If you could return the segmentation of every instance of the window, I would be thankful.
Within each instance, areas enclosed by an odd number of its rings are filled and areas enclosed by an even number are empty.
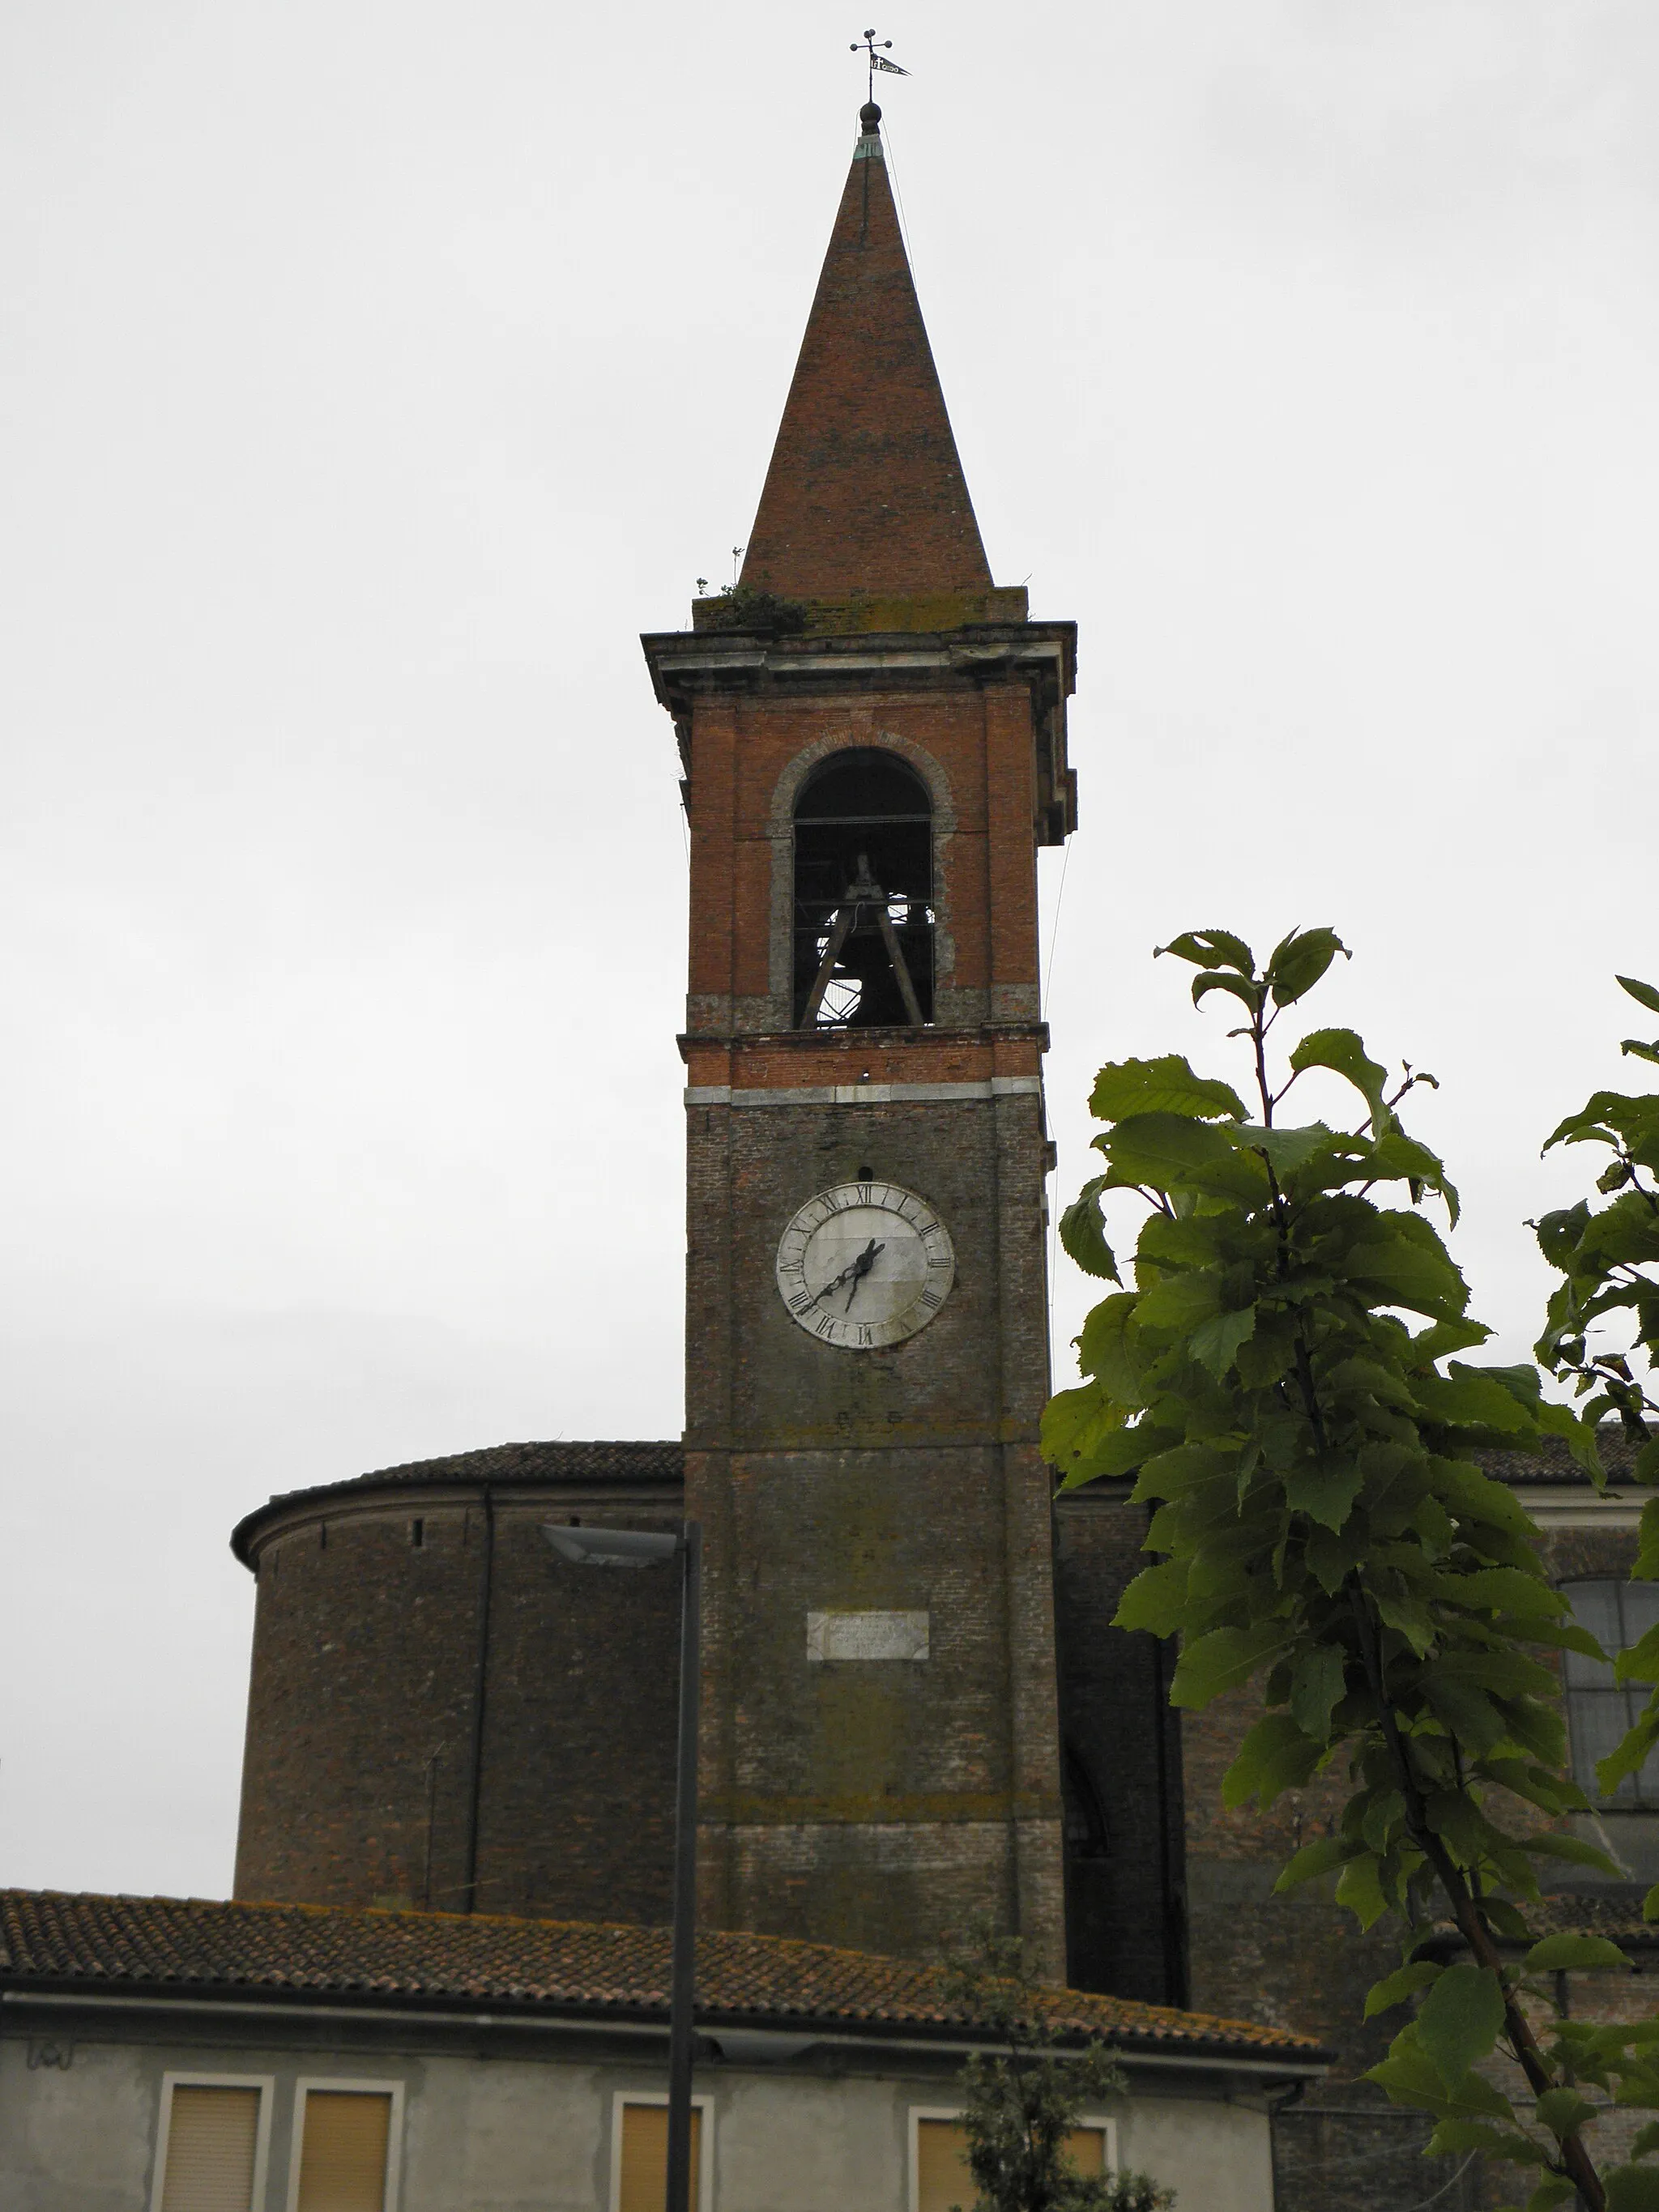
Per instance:
[[[933,1019],[933,981],[932,807],[927,787],[902,758],[884,750],[860,748],[832,755],[808,780],[796,804],[794,832],[793,1015],[796,1026],[853,1028],[922,1024]]]
[[[1065,1849],[1073,1859],[1103,1859],[1109,1854],[1109,1837],[1103,1808],[1089,1771],[1073,1747],[1068,1743],[1063,1747],[1062,1790]]]
[[[1614,1749],[1647,1702],[1650,1686],[1615,1683],[1612,1667],[1571,1652],[1564,1654],[1565,1695],[1574,1778],[1594,1802],[1615,1809],[1659,1808],[1659,1751],[1650,1756],[1638,1774],[1625,1778],[1609,1798],[1601,1795],[1594,1766]],[[1594,1635],[1610,1656],[1633,1646],[1659,1621],[1659,1584],[1607,1580],[1571,1581],[1562,1586],[1577,1620]]]
[[[155,2212],[252,2212],[263,2191],[269,2130],[270,2079],[167,2074],[164,2078],[152,2205]]]
[[[301,2081],[296,2090],[295,2142],[289,2191],[289,2212],[389,2212],[395,2201],[401,2130],[402,2087],[395,2083]]]
[[[958,2112],[945,2109],[916,2109],[912,2112],[910,2212],[952,2212],[952,2207],[969,2212],[978,2195],[966,2158],[966,2133]],[[1115,2125],[1109,2119],[1088,2116],[1069,2132],[1068,2148],[1073,2163],[1083,2177],[1097,2177],[1116,2171]]]
[[[611,2212],[660,2212],[665,2198],[667,2159],[667,2100],[665,2095],[617,2095],[614,2109]],[[695,2097],[692,2110],[690,2209],[696,2212],[710,2203],[712,2174],[712,2120],[708,2097]]]

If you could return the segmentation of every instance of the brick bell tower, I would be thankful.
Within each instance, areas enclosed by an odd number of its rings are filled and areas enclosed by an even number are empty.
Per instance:
[[[684,762],[691,841],[688,1066],[687,1510],[704,1523],[707,1565],[701,1846],[702,1907],[711,1924],[928,1955],[977,1908],[1026,1937],[1041,1971],[1061,1979],[1065,1951],[1050,1492],[1036,1437],[1048,1384],[1044,1181],[1053,1160],[1042,1114],[1036,853],[1074,826],[1064,705],[1074,683],[1075,626],[1028,620],[1025,592],[993,585],[903,249],[873,104],[866,107],[738,586],[693,606],[693,629],[641,641]]]

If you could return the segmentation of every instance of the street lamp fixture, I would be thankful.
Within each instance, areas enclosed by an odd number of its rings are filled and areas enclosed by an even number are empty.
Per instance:
[[[665,2212],[690,2212],[694,2005],[698,1701],[700,1680],[701,1524],[688,1521],[675,1533],[543,1523],[543,1534],[555,1552],[572,1564],[617,1567],[648,1567],[678,1559],[681,1568],[681,1629],[672,1914],[668,2125]]]

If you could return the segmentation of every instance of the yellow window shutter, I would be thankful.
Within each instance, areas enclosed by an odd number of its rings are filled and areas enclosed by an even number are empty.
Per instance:
[[[618,2212],[663,2212],[666,2186],[667,2111],[665,2105],[624,2103],[622,2114],[621,2168]],[[691,2113],[691,2163],[690,2198],[691,2212],[698,2212],[700,2186],[702,2108],[694,2106]]]
[[[388,2093],[310,2090],[305,2097],[301,2161],[296,2212],[384,2212],[392,2102]]]
[[[978,2193],[968,2165],[966,2131],[960,2121],[952,2119],[921,2118],[917,2121],[917,2212],[951,2212],[951,2207],[962,2207],[962,2212],[972,2212]]]
[[[951,2212],[958,2206],[962,2212],[972,2212],[979,2195],[968,2163],[966,2131],[962,2123],[955,2119],[921,2118],[917,2124],[917,2212]],[[1067,2130],[1066,2154],[1076,2171],[1084,2177],[1102,2176],[1106,2172],[1104,2130],[1097,2126],[1081,2126]]]
[[[161,2212],[251,2212],[259,2116],[260,2091],[256,2087],[178,2084],[172,2090],[166,2167],[161,2201]]]
[[[1082,2126],[1069,2130],[1066,2140],[1067,2151],[1072,2163],[1081,2176],[1088,2178],[1103,2176],[1106,2171],[1105,2155],[1106,2135],[1104,2129],[1096,2126]]]

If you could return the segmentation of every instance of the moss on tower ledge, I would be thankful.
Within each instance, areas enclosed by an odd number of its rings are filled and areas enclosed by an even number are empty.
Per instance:
[[[979,623],[1015,624],[1029,620],[1028,593],[1024,586],[907,594],[854,592],[842,599],[793,600],[742,584],[692,602],[692,625],[696,631],[731,631],[753,635],[846,635],[949,632]]]

